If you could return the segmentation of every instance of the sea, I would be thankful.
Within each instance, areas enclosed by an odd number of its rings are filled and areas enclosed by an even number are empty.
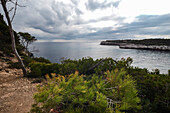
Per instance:
[[[132,66],[137,67],[143,68],[147,68],[150,71],[154,71],[155,69],[159,69],[161,74],[167,74],[169,69],[170,69],[170,51],[165,51],[147,50],[127,49],[121,49],[117,46],[112,46],[100,45],[99,41],[95,43],[91,42],[35,42],[29,46],[29,50],[32,51],[33,51],[34,57],[43,57],[50,60],[51,62],[56,63],[60,63],[63,58],[75,60],[76,59],[80,59],[84,57],[92,57],[93,59],[106,58],[110,57],[116,60],[120,60],[122,58],[126,58],[131,57],[133,60]]]

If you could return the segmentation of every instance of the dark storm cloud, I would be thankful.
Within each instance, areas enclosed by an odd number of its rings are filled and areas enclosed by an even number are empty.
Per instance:
[[[57,15],[58,19],[61,20],[66,21],[67,18],[70,14],[71,16],[71,13],[72,7],[64,4],[65,3],[59,2],[55,3],[53,3],[52,6],[53,11],[54,10]]]
[[[119,4],[121,1],[122,0],[114,2],[109,2],[108,4],[108,0],[106,0],[100,3],[98,1],[92,0],[88,0],[88,2],[86,4],[86,8],[93,11],[97,9],[103,9],[109,7],[111,7],[112,6],[117,8]]]
[[[143,34],[160,35],[170,35],[170,14],[167,14],[163,15],[143,15],[136,17],[137,21],[135,22],[129,23],[131,24],[125,24],[120,28],[117,30],[117,32],[124,33],[128,32],[134,34]]]
[[[30,21],[28,24],[29,24],[29,26],[33,27],[33,28],[41,30],[41,31],[53,34],[61,34],[64,38],[64,35],[68,34],[68,37],[71,34],[77,33],[77,31],[70,29],[66,29],[68,30],[66,32],[64,27],[63,29],[63,26],[67,26],[69,28],[70,23],[71,24],[79,24],[83,23],[81,19],[80,19],[76,16],[82,14],[82,12],[77,8],[71,5],[67,5],[61,2],[53,2],[50,7],[51,8],[45,8],[45,7],[38,10],[36,11],[39,12],[40,18],[38,19],[36,19],[40,22],[34,22],[37,20]],[[68,20],[68,17],[72,15],[72,12],[75,12],[76,15],[75,18],[76,17],[73,21]],[[70,27],[71,29],[71,25]],[[36,23],[38,24],[35,24]]]
[[[30,28],[44,32],[47,35],[43,36],[44,35],[38,35],[38,34],[35,30],[36,34],[32,34],[38,37],[36,38],[43,39],[50,39],[54,38],[54,39],[58,38],[67,39],[82,38],[86,38],[88,39],[94,37],[95,34],[101,36],[101,32],[103,35],[107,35],[98,30],[98,28],[94,28],[87,25],[90,23],[93,23],[101,21],[113,20],[118,21],[123,21],[123,18],[118,17],[114,16],[108,16],[90,20],[85,20],[79,16],[85,13],[81,11],[77,6],[80,1],[78,0],[71,0],[72,4],[65,4],[62,2],[56,2],[53,0],[49,4],[48,1],[43,0],[39,0],[42,2],[34,1],[35,2],[28,1],[26,4],[26,8],[19,8],[17,11],[17,15],[14,22],[14,27],[19,30],[17,31],[22,31],[23,27],[28,28]],[[86,3],[86,8],[88,9],[95,10],[96,8],[101,9],[108,7],[112,5],[116,7],[116,4],[118,4],[118,2],[110,3],[106,3],[106,1],[102,3],[96,3],[96,4],[94,8],[92,7],[95,3],[93,0],[91,1],[93,2],[88,1],[87,5]],[[94,30],[98,32],[94,33],[80,33],[80,30],[83,31],[89,31]],[[75,26],[82,26],[81,29],[73,29],[72,27]],[[73,14],[74,12],[75,14],[76,15],[72,16],[72,21],[67,18]],[[51,38],[45,38],[48,34],[49,35],[54,36]],[[22,32],[26,32],[28,31],[24,31]]]
[[[135,38],[139,38],[135,36],[138,35],[154,35],[152,36],[161,35],[170,35],[170,14],[167,14],[163,15],[142,15],[135,18],[138,20],[129,24],[125,23],[121,23],[122,26],[117,28],[115,29],[117,30],[113,30],[114,27],[109,27],[101,29],[94,33],[84,34],[83,33],[82,37],[87,38],[87,37],[89,38],[106,39],[118,39]],[[145,38],[147,37],[142,37]],[[163,36],[162,38],[164,38]]]

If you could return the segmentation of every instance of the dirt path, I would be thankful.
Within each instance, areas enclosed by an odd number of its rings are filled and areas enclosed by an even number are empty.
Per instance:
[[[22,71],[18,69],[10,69],[6,67],[8,66],[5,61],[0,60],[0,113],[26,113],[30,111],[31,105],[32,105],[34,101],[33,99],[33,95],[36,91],[36,87],[37,83],[32,83],[33,79],[23,78],[22,75]]]

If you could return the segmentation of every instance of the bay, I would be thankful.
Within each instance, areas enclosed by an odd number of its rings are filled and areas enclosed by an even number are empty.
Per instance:
[[[168,69],[170,69],[170,52],[166,51],[160,51],[146,50],[126,49],[121,49],[117,46],[105,46],[98,44],[100,43],[82,42],[36,42],[32,44],[31,44],[29,48],[30,51],[34,48],[38,50],[40,52],[35,52],[34,55],[36,57],[43,57],[48,59],[52,62],[55,62],[60,63],[62,57],[73,60],[76,59],[80,59],[84,57],[91,57],[95,59],[102,58],[110,57],[114,59],[119,60],[122,58],[126,58],[129,57],[133,58],[133,61],[132,66],[134,66],[142,68],[146,68],[150,70],[151,71],[155,69],[159,69],[161,73],[168,73]]]

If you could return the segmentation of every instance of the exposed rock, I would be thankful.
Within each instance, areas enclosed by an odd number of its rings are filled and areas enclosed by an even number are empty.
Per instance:
[[[153,50],[157,50],[170,51],[170,46],[164,46],[166,45],[159,46],[153,45],[145,46],[147,45],[142,45],[128,44],[119,44],[119,48],[128,49],[140,49]]]

